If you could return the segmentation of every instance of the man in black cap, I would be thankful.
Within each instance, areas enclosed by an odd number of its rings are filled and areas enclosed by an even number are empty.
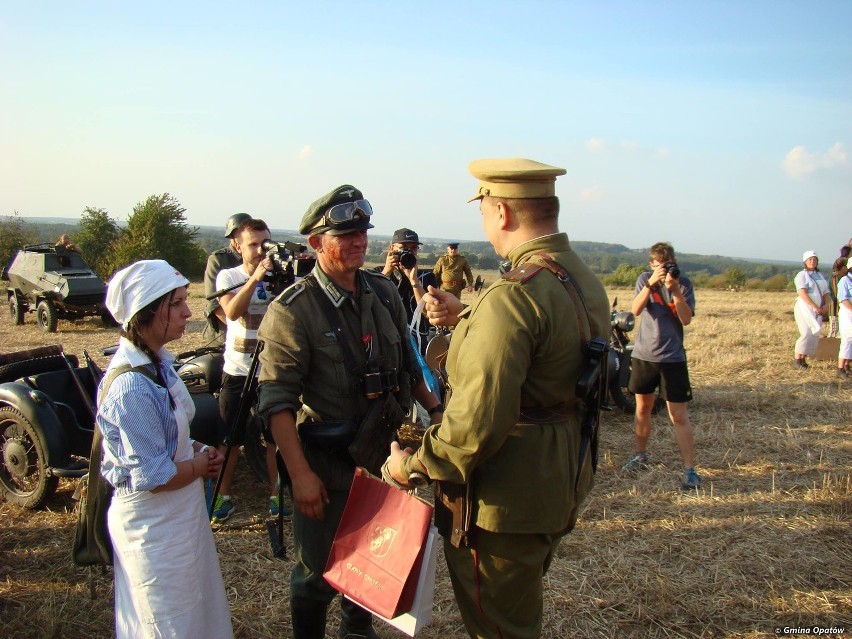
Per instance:
[[[258,412],[268,425],[289,472],[295,509],[293,524],[295,564],[291,577],[291,608],[294,638],[324,638],[327,607],[337,593],[321,576],[348,496],[356,464],[377,475],[412,395],[429,410],[433,423],[441,420],[443,406],[425,384],[407,334],[406,311],[394,285],[379,273],[363,269],[372,208],[357,188],[343,184],[310,205],[298,228],[317,255],[317,263],[310,274],[288,288],[271,304],[259,327],[258,339],[263,341],[258,392]],[[370,613],[346,599],[342,599],[339,637],[375,637]],[[373,434],[365,445],[365,434]]]
[[[409,228],[402,228],[395,231],[388,251],[385,264],[381,272],[395,283],[398,291],[405,305],[408,321],[410,325],[418,304],[430,286],[438,287],[437,279],[431,269],[421,273],[418,268],[417,260],[419,248],[422,244],[417,233]],[[418,332],[417,339],[420,352],[424,355],[428,340],[429,326],[428,320],[423,317],[418,326]]]
[[[447,247],[447,253],[439,258],[433,269],[434,275],[440,280],[440,289],[451,293],[459,299],[467,278],[467,291],[471,292],[473,288],[473,278],[471,268],[466,258],[458,252],[459,242],[448,242]]]
[[[234,233],[241,224],[253,218],[250,214],[241,212],[231,215],[226,222],[224,237],[229,240],[229,245],[216,250],[208,256],[204,278],[205,290],[205,296],[209,296],[216,292],[216,279],[220,271],[236,267],[242,264],[242,258],[237,251]],[[214,341],[219,344],[224,344],[225,337],[226,317],[224,311],[221,307],[219,297],[208,301],[205,313],[207,320],[207,325],[204,332]]]

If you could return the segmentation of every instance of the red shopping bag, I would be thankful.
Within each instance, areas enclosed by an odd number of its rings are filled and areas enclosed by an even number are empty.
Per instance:
[[[410,610],[413,604],[433,508],[427,503],[372,476],[364,469],[357,467],[347,502],[331,548],[323,576],[336,589],[357,603],[385,617],[392,618]]]

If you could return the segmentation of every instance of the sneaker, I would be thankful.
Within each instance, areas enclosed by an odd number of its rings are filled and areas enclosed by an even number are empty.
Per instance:
[[[285,505],[281,506],[280,501],[278,496],[274,496],[269,498],[269,514],[274,517],[279,515],[279,512],[283,512],[283,517],[289,517],[291,513],[290,509]]]
[[[648,469],[647,453],[634,453],[631,457],[622,467],[622,471],[640,471]]]
[[[221,496],[217,496],[212,515],[211,522],[215,524],[223,522],[230,518],[230,517],[236,509],[230,497],[224,498]]]
[[[699,488],[702,482],[701,478],[693,468],[685,469],[682,483],[682,487],[686,490],[691,490]]]
[[[805,360],[798,358],[794,360],[794,367],[798,369],[805,370],[809,368],[809,366]]]

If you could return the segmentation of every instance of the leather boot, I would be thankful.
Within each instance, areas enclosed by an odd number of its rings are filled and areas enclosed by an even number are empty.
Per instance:
[[[341,598],[341,623],[338,632],[338,639],[379,639],[372,626],[372,615],[361,607],[346,598]]]
[[[324,639],[326,623],[327,606],[324,602],[302,597],[291,598],[291,617],[294,639]]]

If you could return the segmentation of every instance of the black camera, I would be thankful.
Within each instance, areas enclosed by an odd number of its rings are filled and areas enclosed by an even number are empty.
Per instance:
[[[397,257],[398,263],[404,268],[409,270],[415,267],[417,263],[417,257],[412,251],[405,249],[393,251],[393,255]]]
[[[676,262],[670,261],[663,264],[666,274],[670,274],[674,279],[678,279],[680,275],[680,270]]]
[[[316,257],[301,254],[307,250],[307,246],[288,241],[281,243],[270,240],[264,240],[262,248],[266,255],[271,259],[273,267],[265,276],[265,281],[270,284],[270,290],[273,295],[277,295],[293,283],[297,277],[304,277],[311,271],[316,262]]]

